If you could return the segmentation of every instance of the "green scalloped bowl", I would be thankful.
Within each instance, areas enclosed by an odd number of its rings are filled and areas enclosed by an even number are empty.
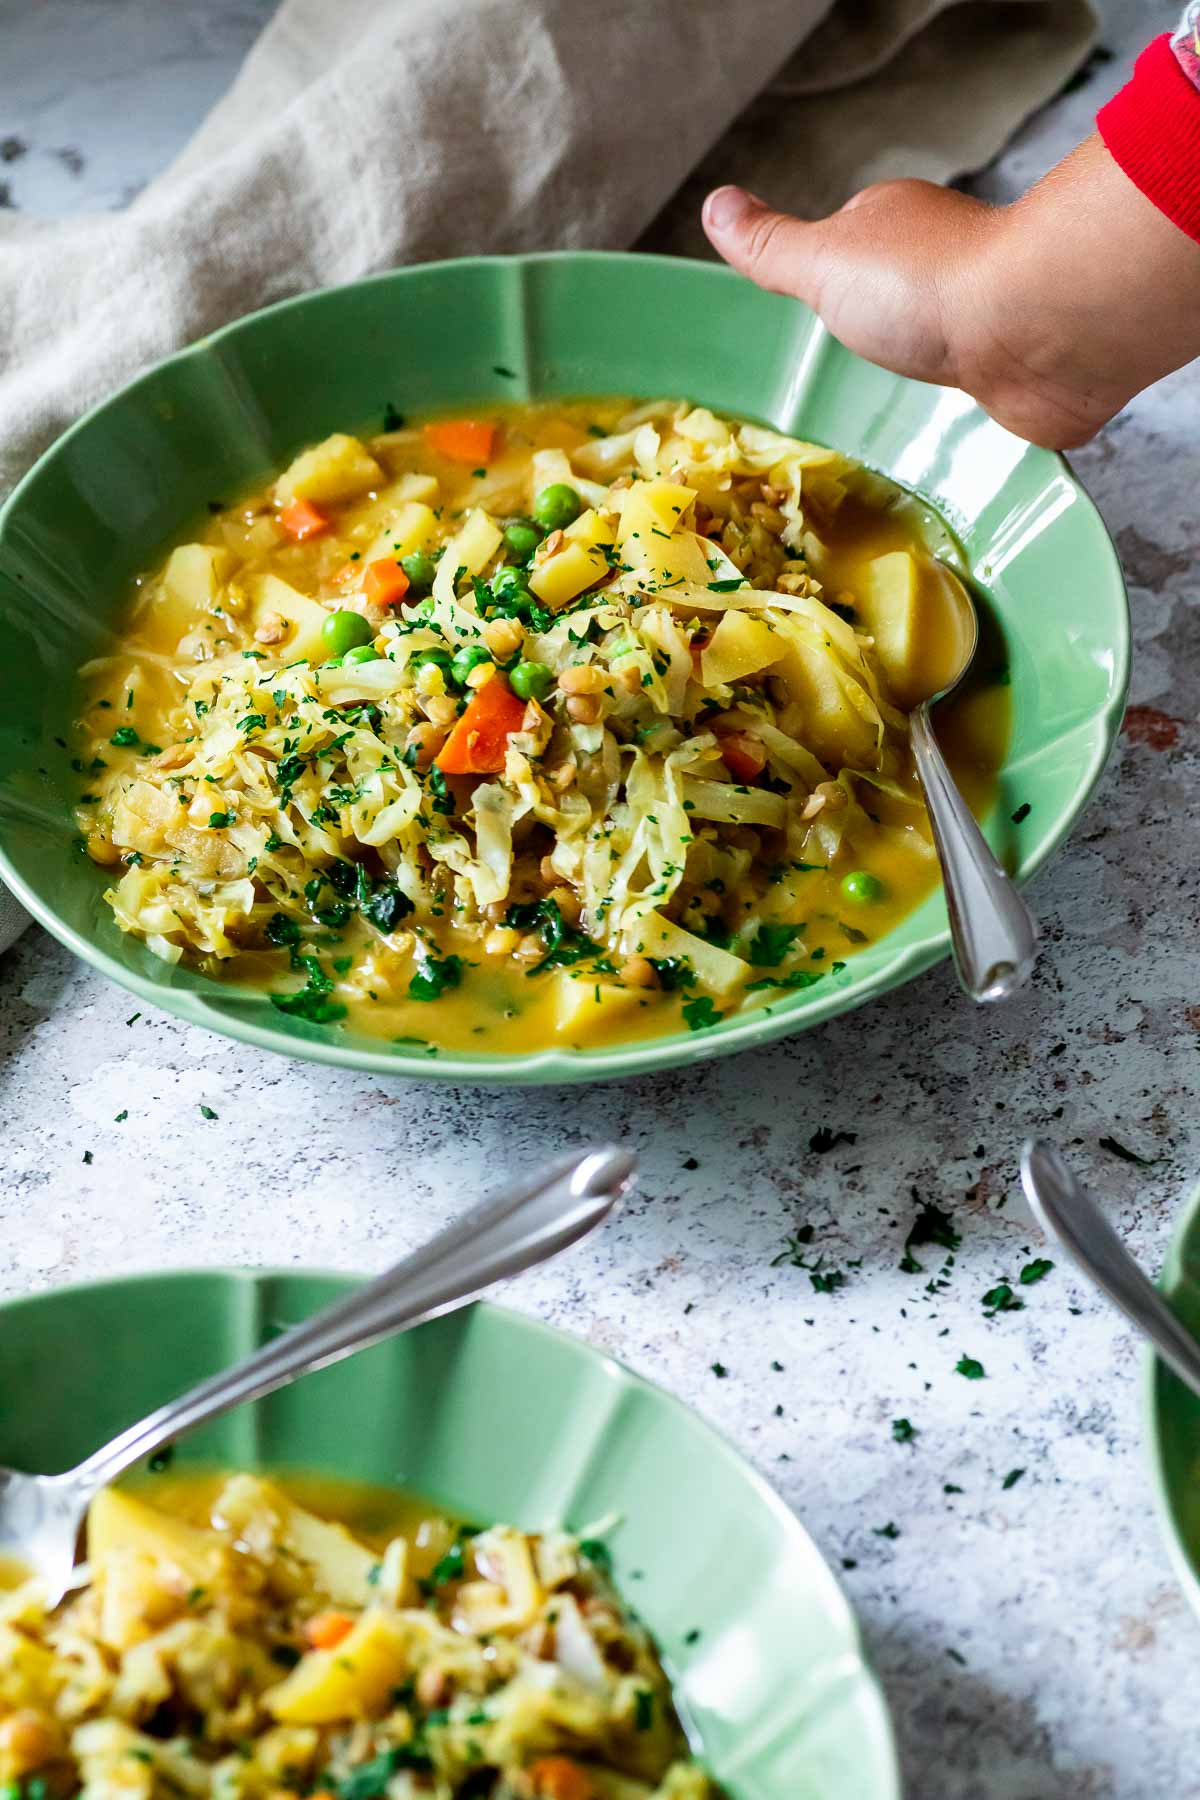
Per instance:
[[[759,1045],[842,1012],[915,976],[949,950],[945,904],[939,891],[883,939],[850,960],[845,975],[704,1031],[616,1046],[515,1055],[426,1052],[288,1018],[258,995],[161,962],[115,926],[101,898],[106,879],[72,848],[68,805],[75,791],[64,746],[64,700],[80,660],[100,649],[130,579],[216,495],[227,494],[282,465],[300,444],[380,412],[387,399],[417,410],[477,401],[591,393],[682,394],[734,414],[747,414],[844,449],[934,502],[957,534],[1002,631],[1012,672],[1013,732],[986,832],[1021,879],[1032,874],[1067,835],[1099,777],[1123,712],[1129,660],[1129,616],[1119,564],[1098,514],[1061,458],[1012,438],[960,393],[905,381],[854,358],[797,302],[764,293],[722,267],[665,258],[569,253],[509,259],[477,259],[416,267],[290,301],[244,319],[156,367],[65,433],[0,510],[0,615],[9,649],[0,672],[0,873],[39,921],[76,953],[141,997],[189,1021],[266,1048],[366,1070],[479,1082],[555,1082],[632,1075]]]
[[[735,1800],[899,1800],[901,1788],[888,1714],[849,1607],[813,1543],[782,1501],[719,1436],[676,1401],[588,1346],[514,1313],[481,1303],[384,1343],[196,1433],[179,1446],[180,1461],[322,1470],[421,1493],[462,1517],[581,1527],[615,1513],[621,1521],[611,1536],[616,1579],[658,1639],[697,1752]],[[354,1285],[350,1278],[319,1274],[208,1271],[148,1275],[59,1290],[0,1306],[0,1463],[51,1473],[69,1467],[118,1430]]]
[[[1200,1400],[1150,1349],[1145,1351],[1147,1444],[1153,1472],[1160,1517],[1174,1566],[1193,1608],[1200,1614]],[[1174,1233],[1159,1285],[1185,1324],[1200,1338],[1200,1187],[1192,1193]]]

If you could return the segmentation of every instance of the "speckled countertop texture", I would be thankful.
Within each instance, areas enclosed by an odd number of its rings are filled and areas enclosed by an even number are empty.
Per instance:
[[[864,1010],[790,1043],[694,1072],[583,1092],[495,1094],[382,1082],[255,1054],[136,1006],[35,929],[1,963],[0,1285],[6,1293],[138,1267],[288,1261],[373,1270],[415,1244],[501,1170],[594,1136],[636,1146],[644,1171],[638,1198],[596,1243],[511,1289],[509,1299],[615,1354],[688,1400],[734,1440],[788,1497],[845,1581],[895,1711],[910,1792],[918,1800],[1180,1800],[1200,1795],[1194,1700],[1200,1631],[1173,1579],[1155,1522],[1142,1443],[1140,1357],[1128,1331],[1062,1264],[1025,1288],[1015,1278],[1042,1249],[1018,1188],[1015,1156],[1029,1131],[1059,1138],[1147,1263],[1156,1267],[1200,1160],[1200,998],[1194,978],[1200,895],[1196,717],[1200,716],[1200,366],[1141,398],[1075,461],[1115,536],[1130,578],[1137,642],[1131,711],[1114,760],[1072,842],[1031,889],[1046,941],[1033,990],[1004,1010],[971,1011],[944,967]],[[0,203],[45,213],[119,204],[142,186],[201,118],[269,9],[268,0],[0,0]],[[1016,192],[1072,144],[1171,7],[1109,5],[1102,57],[975,184],[993,197]],[[900,1267],[919,1197],[950,1213],[962,1247],[917,1246],[920,1273]],[[1024,1308],[986,1316],[982,1296],[1007,1277]],[[820,1292],[800,1259],[843,1277]],[[962,1355],[982,1361],[983,1380],[955,1372]]]

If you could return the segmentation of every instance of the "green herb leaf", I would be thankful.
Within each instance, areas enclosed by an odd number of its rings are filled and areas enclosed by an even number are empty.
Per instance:
[[[968,1380],[978,1380],[984,1378],[986,1372],[981,1361],[963,1353],[955,1366],[955,1371]]]
[[[1021,1269],[1018,1280],[1023,1285],[1031,1285],[1040,1281],[1055,1267],[1054,1261],[1044,1258],[1035,1258]]]
[[[899,1443],[911,1443],[919,1433],[907,1418],[902,1417],[892,1420],[892,1438]]]
[[[697,996],[684,1003],[681,1010],[682,1015],[690,1030],[695,1031],[712,1027],[719,1023],[725,1017],[716,1007],[710,996]]]
[[[410,980],[408,988],[408,996],[414,1000],[431,1001],[438,999],[448,990],[460,986],[464,964],[458,956],[453,954],[441,959],[425,954],[420,967]]]

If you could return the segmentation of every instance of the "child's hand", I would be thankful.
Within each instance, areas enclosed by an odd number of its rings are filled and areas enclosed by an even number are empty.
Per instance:
[[[890,181],[865,190],[829,219],[808,223],[776,213],[736,188],[719,189],[705,202],[704,229],[725,260],[763,286],[805,300],[848,348],[901,374],[962,388],[1014,433],[1051,448],[1068,448],[1085,442],[1141,389],[1200,353],[1200,249],[1138,192],[1094,135],[1014,205],[1001,209],[919,180]]]

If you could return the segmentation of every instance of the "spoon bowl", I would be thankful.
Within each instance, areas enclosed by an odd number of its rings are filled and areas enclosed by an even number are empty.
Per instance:
[[[220,1372],[129,1427],[73,1469],[52,1477],[0,1468],[0,1566],[16,1564],[41,1580],[49,1608],[57,1605],[72,1583],[80,1534],[90,1502],[103,1487],[178,1436],[244,1402],[258,1400],[308,1372],[325,1367],[384,1338],[464,1305],[496,1282],[548,1259],[581,1239],[608,1215],[631,1181],[636,1165],[632,1154],[612,1146],[577,1151],[499,1189],[385,1273],[277,1337],[231,1369]]]

